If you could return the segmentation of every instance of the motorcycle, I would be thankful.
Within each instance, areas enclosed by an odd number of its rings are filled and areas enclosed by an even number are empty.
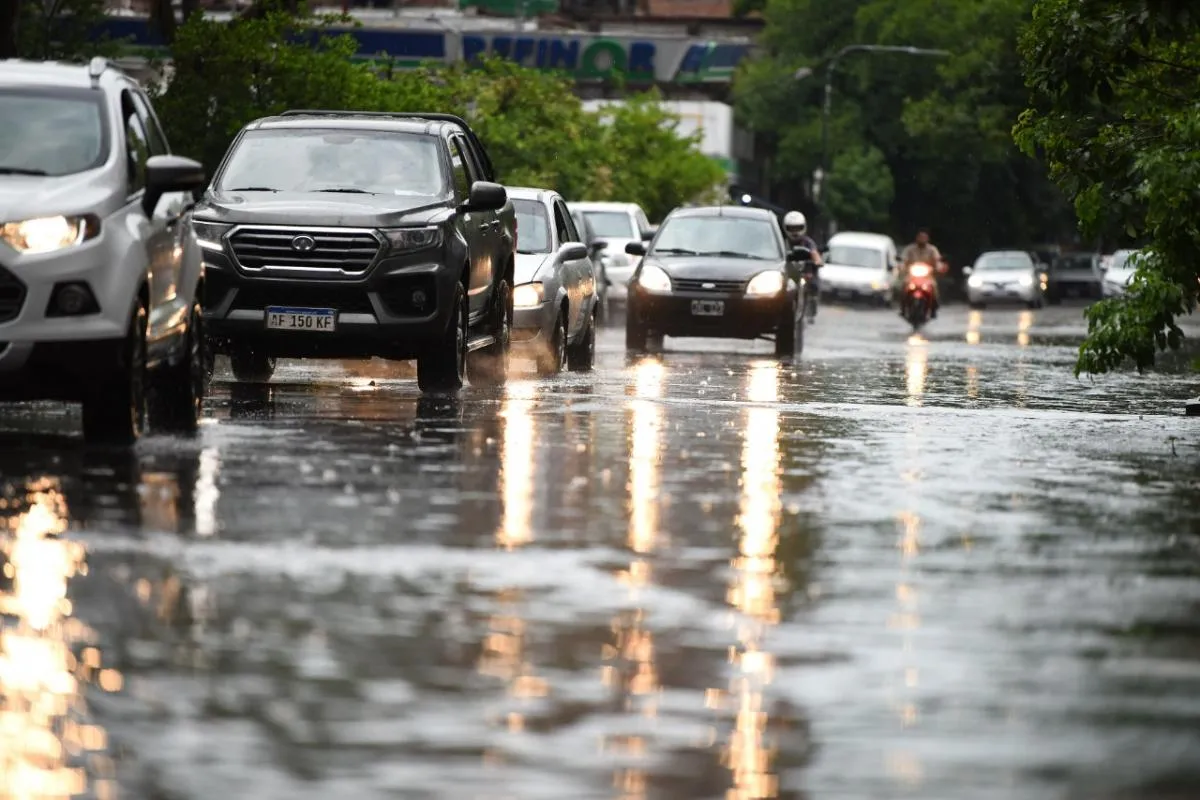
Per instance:
[[[903,301],[905,310],[904,318],[912,325],[914,332],[919,331],[929,320],[933,310],[934,299],[936,295],[935,272],[932,266],[926,263],[919,262],[911,265],[908,270],[908,277],[904,289]]]

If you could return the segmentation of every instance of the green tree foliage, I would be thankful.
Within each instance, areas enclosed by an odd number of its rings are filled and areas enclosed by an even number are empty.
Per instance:
[[[1032,103],[1015,128],[1016,139],[1027,153],[1044,158],[1055,180],[1073,200],[1082,224],[1090,232],[1122,231],[1131,241],[1149,244],[1127,297],[1097,304],[1088,310],[1089,337],[1081,348],[1076,372],[1106,372],[1130,361],[1140,370],[1153,365],[1158,352],[1179,347],[1184,336],[1174,320],[1195,308],[1200,292],[1200,7],[1191,0],[1039,0],[1020,44]]]
[[[0,0],[0,58],[22,58],[34,60],[76,60],[98,55],[110,55],[116,52],[118,43],[94,37],[91,32],[105,13],[105,0]]]
[[[459,64],[406,71],[351,60],[357,46],[351,37],[329,35],[327,28],[334,18],[299,17],[270,11],[227,24],[194,16],[177,29],[171,51],[174,62],[169,81],[155,88],[155,102],[175,149],[200,157],[208,169],[215,170],[235,133],[250,120],[296,107],[379,111],[441,111],[467,117],[487,146],[503,183],[554,188],[567,197],[640,202],[654,218],[712,188],[724,178],[721,168],[694,148],[695,140],[675,134],[675,119],[655,103],[656,96],[640,96],[600,114],[585,111],[567,79],[495,59],[473,67]]]
[[[809,177],[820,163],[822,91],[829,60],[843,47],[854,44],[900,45],[949,50],[950,58],[855,52],[842,57],[834,74],[830,140],[830,174],[826,180],[825,208],[841,225],[870,226],[907,241],[919,226],[930,226],[939,245],[959,264],[988,248],[1026,246],[1074,231],[1071,210],[1039,165],[1022,156],[1008,133],[1026,98],[1016,48],[1018,31],[1034,0],[769,0],[765,9],[764,56],[744,66],[734,84],[739,114],[774,145],[772,168],[777,184],[775,195],[788,204],[809,210],[814,207]],[[813,70],[812,76],[798,81],[791,78],[801,66]],[[879,165],[886,176],[872,178],[870,164]]]

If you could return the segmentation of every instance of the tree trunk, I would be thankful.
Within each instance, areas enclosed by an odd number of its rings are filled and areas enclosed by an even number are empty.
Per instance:
[[[0,0],[0,59],[16,58],[20,55],[17,44],[21,2],[17,0]]]

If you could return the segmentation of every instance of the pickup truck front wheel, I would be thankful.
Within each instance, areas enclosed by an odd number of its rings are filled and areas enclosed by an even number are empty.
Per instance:
[[[468,335],[468,317],[466,293],[461,283],[456,283],[453,304],[454,308],[450,324],[439,340],[432,343],[417,359],[418,387],[426,392],[455,392],[463,386],[467,359]]]

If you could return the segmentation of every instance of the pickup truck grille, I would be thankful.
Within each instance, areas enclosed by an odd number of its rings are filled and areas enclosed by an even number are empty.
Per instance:
[[[347,229],[334,232],[327,230],[244,228],[233,233],[229,240],[238,264],[245,270],[261,270],[267,268],[305,269],[363,273],[374,263],[382,243],[369,230]]]
[[[16,318],[20,313],[26,294],[26,287],[16,276],[0,266],[0,323],[8,322]]]
[[[683,292],[698,292],[720,294],[734,294],[741,293],[744,289],[746,282],[742,280],[687,279],[672,279],[673,290]]]

